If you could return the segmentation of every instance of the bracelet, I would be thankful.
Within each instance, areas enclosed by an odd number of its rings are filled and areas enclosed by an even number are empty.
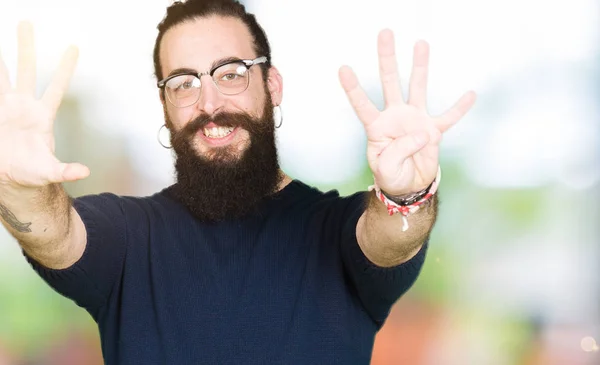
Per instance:
[[[429,198],[435,194],[438,188],[441,177],[441,169],[438,165],[438,172],[435,179],[425,191],[425,193],[421,192],[415,194],[420,197],[417,201],[407,204],[398,204],[387,197],[376,184],[372,185],[368,188],[369,191],[374,190],[377,198],[385,204],[390,216],[397,213],[402,213],[403,224],[402,231],[406,231],[409,227],[407,217],[408,215],[416,212],[422,204],[426,202]]]
[[[407,194],[403,196],[391,196],[387,194],[381,189],[381,193],[389,200],[398,205],[403,206],[408,206],[413,204],[423,199],[430,190],[435,180],[431,184],[424,189],[416,193],[412,194]]]

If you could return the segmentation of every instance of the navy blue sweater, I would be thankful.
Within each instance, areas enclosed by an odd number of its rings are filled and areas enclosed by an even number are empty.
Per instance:
[[[427,245],[411,260],[394,268],[380,268],[368,261],[358,245],[355,232],[356,224],[365,207],[367,195],[363,192],[342,198],[335,191],[323,193],[296,180],[274,196],[264,200],[254,213],[243,219],[214,224],[200,223],[172,196],[170,187],[149,197],[122,197],[107,193],[76,198],[73,202],[87,229],[87,245],[81,260],[66,270],[49,270],[27,256],[32,266],[50,286],[88,311],[99,326],[103,356],[107,365],[276,364],[297,365],[320,364],[369,364],[375,335],[384,322],[391,307],[414,283],[423,264]]]

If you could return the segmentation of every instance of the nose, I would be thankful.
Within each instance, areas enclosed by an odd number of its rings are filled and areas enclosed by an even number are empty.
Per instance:
[[[209,115],[213,115],[217,111],[222,108],[224,101],[223,96],[217,88],[212,79],[209,75],[203,75],[201,78],[200,96],[196,106],[198,110],[205,113]]]

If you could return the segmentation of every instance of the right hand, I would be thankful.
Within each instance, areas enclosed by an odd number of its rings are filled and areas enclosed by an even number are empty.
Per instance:
[[[76,163],[61,163],[55,156],[55,143],[53,126],[56,114],[75,68],[78,56],[78,49],[72,46],[65,53],[58,69],[41,99],[35,99],[36,81],[36,67],[33,28],[31,24],[24,22],[18,26],[18,61],[16,87],[11,86],[5,64],[0,56],[0,184],[15,185],[25,187],[39,187],[51,184],[84,179],[91,173],[86,166]]]

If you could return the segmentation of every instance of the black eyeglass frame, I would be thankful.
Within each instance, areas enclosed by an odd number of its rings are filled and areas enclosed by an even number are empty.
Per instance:
[[[178,73],[170,76],[162,80],[157,82],[157,87],[161,89],[165,87],[167,82],[176,77],[183,76],[194,76],[199,79],[203,76],[208,75],[212,78],[217,69],[221,67],[229,64],[238,63],[243,63],[249,71],[251,66],[267,62],[267,56],[262,56],[252,60],[244,59],[235,59],[227,61],[217,65],[212,68],[207,72],[202,73],[190,72]]]

